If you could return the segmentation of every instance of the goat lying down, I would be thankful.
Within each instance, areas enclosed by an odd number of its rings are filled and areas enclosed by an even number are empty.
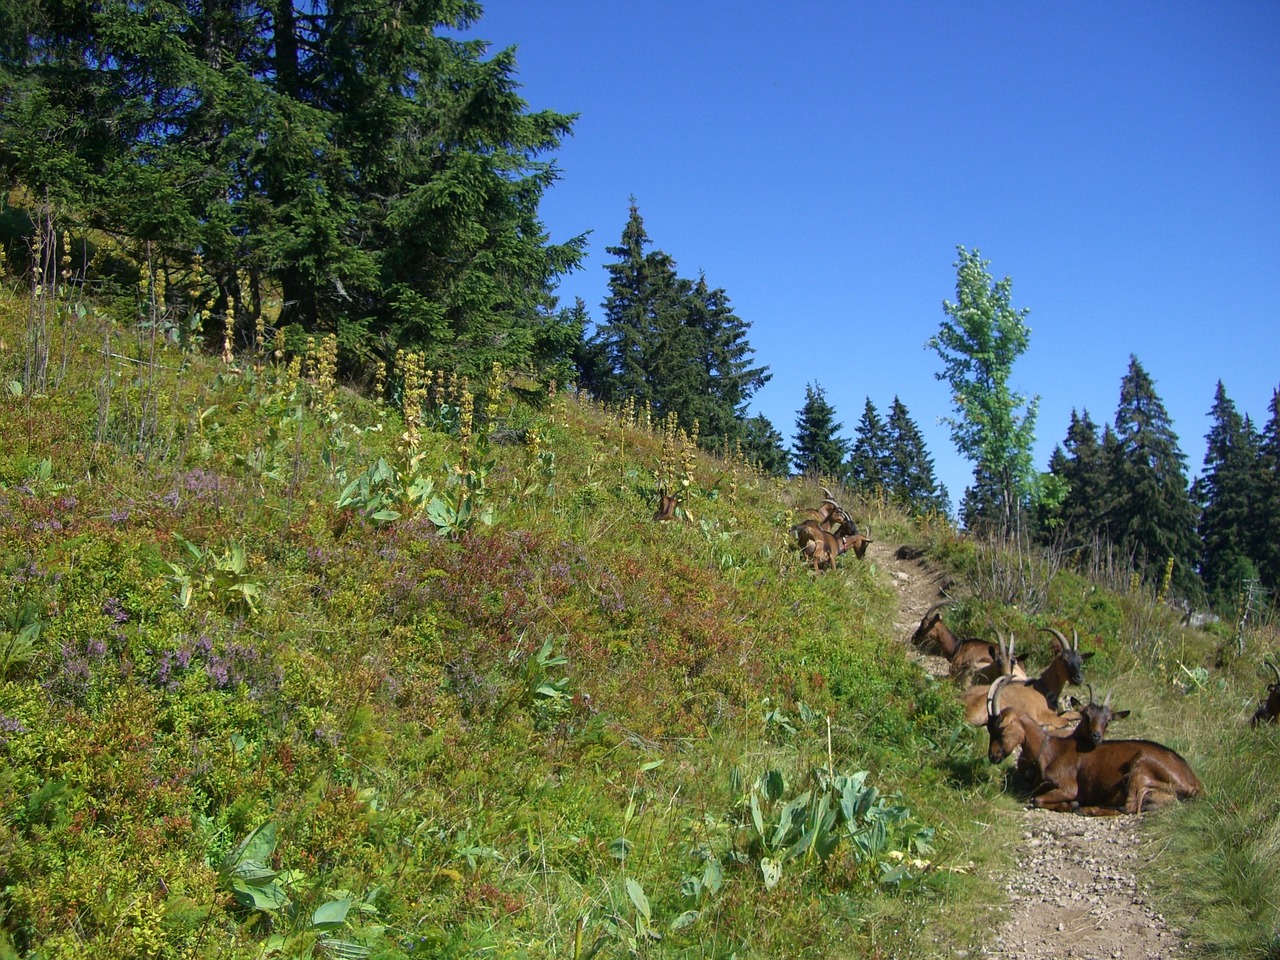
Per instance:
[[[1251,720],[1251,725],[1256,726],[1262,723],[1276,723],[1280,717],[1280,666],[1271,661],[1263,661],[1276,674],[1276,682],[1269,685],[1266,690],[1266,695],[1256,710]]]
[[[1039,785],[1031,803],[1038,808],[1096,816],[1142,813],[1144,809],[1198,796],[1204,787],[1184,758],[1164,745],[1145,740],[1103,740],[1090,728],[1071,736],[1052,736],[1045,728],[1013,707],[1001,706],[1001,689],[1008,681],[1002,677],[992,684],[988,697],[989,761],[998,764],[1019,748],[1031,759],[1028,766]],[[1089,706],[1081,714],[1088,716]]]
[[[1073,629],[1073,639],[1069,644],[1061,632],[1053,628],[1040,628],[1054,635],[1050,645],[1055,657],[1037,678],[1010,684],[1003,695],[1008,705],[1013,705],[1040,724],[1050,727],[1060,728],[1073,724],[1076,718],[1059,715],[1059,701],[1062,692],[1068,684],[1083,685],[1083,664],[1093,655],[1092,651],[1080,652],[1078,635]],[[972,686],[964,695],[966,721],[976,726],[985,725],[989,719],[989,686]]]

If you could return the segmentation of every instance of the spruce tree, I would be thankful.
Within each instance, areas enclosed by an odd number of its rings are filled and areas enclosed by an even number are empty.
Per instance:
[[[1111,505],[1110,530],[1113,543],[1132,560],[1149,582],[1159,583],[1168,560],[1173,559],[1173,587],[1180,596],[1196,600],[1202,590],[1195,570],[1198,548],[1195,536],[1195,515],[1188,489],[1185,462],[1165,407],[1155,391],[1153,381],[1133,355],[1123,380],[1115,420],[1116,452],[1110,463],[1106,501]]]
[[[620,243],[606,250],[617,259],[605,266],[610,275],[604,320],[582,352],[583,385],[609,402],[630,398],[649,404],[659,416],[674,414],[687,429],[697,423],[702,443],[715,450],[743,439],[746,405],[754,392],[771,378],[766,367],[751,366],[753,352],[746,338],[749,325],[734,314],[725,290],[711,287],[703,277],[694,283],[677,275],[673,259],[661,251],[646,251],[651,244],[634,199]]]
[[[1049,464],[1049,473],[1065,486],[1066,491],[1060,503],[1042,526],[1042,534],[1046,537],[1061,536],[1069,548],[1078,551],[1087,551],[1096,543],[1107,538],[1107,505],[1105,499],[1109,473],[1107,448],[1114,445],[1114,437],[1108,425],[1105,433],[1112,438],[1106,443],[1099,439],[1098,428],[1086,410],[1079,414],[1073,408],[1065,440],[1054,451]]]
[[[149,0],[68,8],[48,0],[18,4],[19,16],[0,19],[0,174],[60,204],[64,221],[78,215],[137,248],[149,243],[150,257],[170,278],[170,298],[180,300],[198,251],[216,292],[218,316],[231,304],[247,328],[271,296],[281,324],[336,332],[346,360],[359,359],[376,343],[422,350],[430,362],[466,372],[486,371],[493,360],[526,367],[573,338],[574,318],[555,308],[555,281],[581,260],[585,239],[551,244],[537,217],[538,204],[559,175],[547,156],[571,130],[571,115],[529,110],[516,92],[514,53],[449,35],[476,25],[481,9],[474,3],[372,0],[358,7],[332,0],[219,3]],[[209,291],[199,290],[188,301],[203,304]]]
[[[1253,526],[1258,517],[1257,504],[1259,492],[1255,486],[1259,441],[1248,419],[1241,417],[1219,381],[1210,415],[1213,421],[1206,439],[1204,471],[1192,486],[1193,498],[1200,510],[1197,532],[1201,542],[1199,570],[1210,604],[1221,612],[1233,608],[1243,581],[1257,579],[1257,568],[1250,554]]]
[[[1280,387],[1274,391],[1268,407],[1270,416],[1262,431],[1259,443],[1259,454],[1256,462],[1254,485],[1256,492],[1256,515],[1253,522],[1250,555],[1256,559],[1263,586],[1273,592],[1280,591]]]
[[[862,415],[856,427],[851,453],[845,469],[845,483],[867,496],[882,491],[887,493],[888,475],[889,438],[886,428],[871,399],[867,397]]]
[[[784,445],[784,437],[763,414],[744,419],[741,446],[745,457],[766,475],[783,477],[788,474],[790,459]]]
[[[904,404],[896,394],[887,419],[886,430],[887,441],[886,476],[890,496],[899,503],[916,513],[936,512],[945,515],[951,513],[947,489],[935,479],[933,458],[928,453],[923,437]]]
[[[808,384],[806,388],[806,401],[797,418],[795,439],[793,443],[792,456],[796,471],[801,474],[828,477],[839,477],[849,443],[838,435],[844,426],[835,419],[835,410],[826,399],[824,390],[820,385]]]

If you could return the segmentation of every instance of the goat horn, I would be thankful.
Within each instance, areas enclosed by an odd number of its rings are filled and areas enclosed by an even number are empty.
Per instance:
[[[1070,648],[1069,643],[1061,631],[1051,627],[1047,627],[1043,628],[1039,628],[1039,632],[1049,632],[1056,636],[1064,650]]]
[[[1109,707],[1110,705],[1113,692],[1112,690],[1108,690],[1105,696],[1104,703],[1101,705],[1105,708]]]
[[[1078,652],[1079,650],[1079,641],[1078,634],[1077,630],[1073,627],[1073,634],[1072,649]]]
[[[1087,683],[1086,686],[1088,691],[1089,697],[1089,703],[1091,704],[1096,703],[1091,683]]]
[[[949,599],[945,599],[930,606],[921,619],[926,620],[930,618],[935,612],[943,607],[950,605],[953,601]]]
[[[1000,689],[1010,678],[1006,675],[1001,675],[995,679],[989,687],[987,698],[987,712],[989,718],[998,716],[998,704]]]
[[[1264,661],[1264,664],[1269,667],[1275,674],[1277,679],[1277,683],[1280,683],[1280,667],[1275,662],[1269,661]]]
[[[834,502],[833,495],[830,490],[824,487],[820,487],[820,489],[823,493],[826,499],[831,500]]]

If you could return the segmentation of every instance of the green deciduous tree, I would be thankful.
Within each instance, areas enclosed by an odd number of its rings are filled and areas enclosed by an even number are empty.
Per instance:
[[[796,433],[792,449],[792,457],[796,471],[802,474],[831,477],[840,475],[849,443],[838,435],[844,426],[836,420],[835,410],[826,399],[824,390],[820,385],[808,384],[806,388],[806,399],[796,421]]]
[[[934,375],[951,386],[956,415],[947,419],[956,448],[975,465],[974,484],[964,499],[969,508],[962,516],[967,525],[986,525],[1003,534],[1012,533],[1021,522],[1023,510],[1034,499],[1035,487],[1031,456],[1038,398],[1027,399],[1010,388],[1008,383],[1014,362],[1028,348],[1030,331],[1025,322],[1028,309],[1016,310],[1011,306],[1011,279],[994,282],[987,271],[990,262],[958,246],[956,301],[942,303],[947,318],[927,344],[943,360],[943,370]]]

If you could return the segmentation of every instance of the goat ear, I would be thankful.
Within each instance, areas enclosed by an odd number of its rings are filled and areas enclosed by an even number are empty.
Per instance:
[[[1090,659],[1094,656],[1095,651],[1088,651],[1081,653],[1081,660],[1086,661]]]
[[[1130,710],[1115,711],[1112,714],[1111,720],[1113,721],[1123,719],[1129,716],[1131,712]]]
[[[1082,710],[1085,704],[1073,695],[1069,695],[1066,701],[1068,708],[1077,711]]]

